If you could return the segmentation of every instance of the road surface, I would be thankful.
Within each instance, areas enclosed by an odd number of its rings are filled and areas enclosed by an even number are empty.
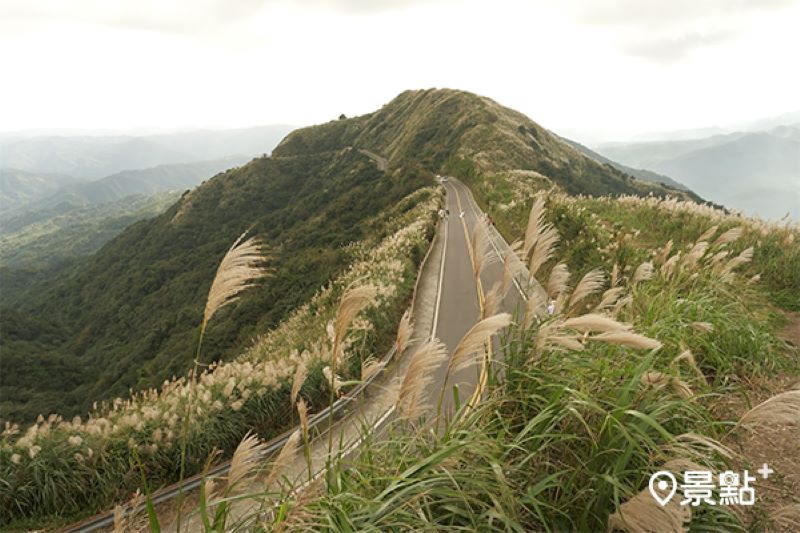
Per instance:
[[[476,225],[484,216],[474,201],[468,188],[459,181],[451,178],[444,183],[446,208],[450,213],[439,225],[428,256],[420,271],[413,313],[415,326],[412,343],[404,354],[398,354],[394,360],[364,392],[363,398],[349,414],[334,424],[334,454],[348,455],[361,444],[365,424],[379,434],[397,414],[394,405],[397,381],[405,375],[415,345],[434,337],[442,341],[450,354],[464,335],[480,318],[478,286],[473,276],[470,239]],[[444,412],[453,412],[452,387],[457,384],[462,406],[472,398],[485,370],[483,362],[479,362],[450,376],[446,385]],[[507,244],[492,227],[490,233],[490,259],[481,276],[481,284],[485,293],[502,278],[503,268],[502,259],[509,249]],[[524,266],[518,265],[518,276],[502,303],[501,310],[518,317],[525,297]],[[323,473],[328,454],[327,423],[322,423],[319,436],[311,443],[312,472],[318,477]],[[175,530],[173,521],[176,510],[172,501],[179,491],[172,487],[159,492],[159,501],[165,502],[158,509],[163,531]],[[434,379],[426,392],[426,402],[432,411],[429,418],[434,417],[439,395],[446,375],[447,361],[433,372]],[[306,460],[300,455],[282,473],[288,479],[299,482],[308,477]],[[72,527],[67,531],[92,531],[106,527],[114,521],[110,514],[98,516]],[[239,502],[233,512],[236,516],[252,512],[252,502]],[[201,526],[194,517],[181,521],[183,531],[192,531]],[[187,491],[186,510],[196,509],[196,495]],[[246,491],[259,492],[265,489],[263,479],[254,482]],[[215,470],[218,476],[228,472],[225,464]],[[279,449],[279,441],[271,449]]]

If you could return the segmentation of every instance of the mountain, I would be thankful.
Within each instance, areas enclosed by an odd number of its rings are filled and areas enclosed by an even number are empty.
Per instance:
[[[577,142],[561,137],[562,140],[583,154],[603,164],[608,164],[619,170],[640,180],[665,184],[671,187],[686,191],[690,190],[686,186],[666,176],[651,171],[629,167],[613,161]]]
[[[31,202],[45,197],[65,186],[81,183],[79,179],[63,174],[53,174],[37,172],[32,172],[11,168],[0,168],[0,213],[26,205]]]
[[[146,168],[159,165],[203,161],[239,154],[253,156],[268,153],[291,128],[283,125],[274,125],[254,128],[231,130],[201,130],[139,137],[127,136],[50,136],[0,139],[0,159],[2,166],[38,173],[59,173],[86,179],[96,179],[126,170]]]
[[[795,219],[800,219],[800,125],[785,125],[761,132],[740,132],[692,140],[664,142],[602,145],[596,149],[606,156],[627,165],[640,167],[673,176],[704,197],[728,207],[769,218],[779,218],[788,213]]]
[[[98,180],[68,185],[62,187],[49,196],[25,203],[12,210],[0,213],[5,229],[18,230],[19,220],[26,224],[46,218],[55,209],[62,211],[68,206],[80,207],[92,204],[112,202],[131,195],[150,195],[160,192],[172,190],[184,191],[197,185],[203,180],[229,168],[237,166],[252,158],[240,155],[226,157],[209,161],[161,165],[151,168],[123,171]],[[0,229],[0,234],[6,233]]]
[[[67,260],[93,253],[134,222],[158,215],[177,200],[181,193],[176,191],[163,191],[150,195],[130,195],[114,201],[81,205],[63,203],[50,208],[1,221],[0,230],[0,266],[41,269],[57,265]]]
[[[566,191],[589,194],[673,194],[687,198],[687,193],[659,184],[643,182],[579,153],[525,116],[485,98],[457,90],[406,91],[374,113],[293,131],[267,156],[209,178],[157,217],[133,224],[84,261],[44,273],[0,269],[4,290],[2,296],[2,369],[0,419],[29,420],[41,412],[81,413],[94,401],[154,386],[173,375],[185,375],[195,356],[193,349],[208,289],[220,259],[237,237],[247,230],[270,244],[273,275],[243,296],[237,305],[220,312],[206,334],[202,357],[203,362],[233,358],[256,335],[275,326],[353,260],[352,242],[375,237],[374,219],[409,193],[432,182],[434,174],[450,170],[468,180],[498,181],[508,174],[530,172]]]

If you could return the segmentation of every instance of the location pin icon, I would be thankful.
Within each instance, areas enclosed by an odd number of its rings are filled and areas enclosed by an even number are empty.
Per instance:
[[[677,490],[677,481],[674,475],[668,471],[658,471],[651,476],[649,483],[649,489],[653,497],[661,506],[665,506],[675,494]]]

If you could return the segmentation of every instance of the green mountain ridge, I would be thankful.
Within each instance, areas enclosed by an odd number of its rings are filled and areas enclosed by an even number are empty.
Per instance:
[[[264,239],[272,249],[270,265],[277,272],[216,318],[206,337],[202,362],[231,358],[258,333],[275,326],[349,263],[347,243],[377,237],[369,222],[410,192],[431,182],[433,174],[446,171],[497,181],[505,173],[523,170],[537,173],[567,191],[589,194],[688,194],[662,185],[638,181],[609,165],[599,163],[573,149],[523,115],[489,99],[459,90],[434,89],[404,92],[374,113],[293,131],[274,150],[271,157],[260,157],[241,167],[218,174],[184,196],[156,218],[135,223],[85,261],[62,268],[51,275],[40,273],[20,285],[18,273],[4,272],[2,283],[12,289],[3,295],[2,369],[0,381],[0,419],[23,420],[54,411],[70,414],[83,412],[94,401],[157,385],[170,376],[184,374],[190,366],[206,294],[218,262],[232,242],[246,230]],[[383,172],[359,150],[367,150],[389,159],[388,170]],[[69,371],[53,372],[54,364]]]

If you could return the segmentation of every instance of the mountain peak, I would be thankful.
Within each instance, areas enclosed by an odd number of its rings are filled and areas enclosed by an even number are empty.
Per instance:
[[[342,150],[352,147],[368,150],[387,158],[390,163],[390,170],[414,169],[428,173],[450,172],[459,161],[468,161],[474,171],[486,176],[501,172],[532,171],[544,175],[570,193],[598,194],[621,193],[668,193],[682,195],[681,191],[639,181],[611,166],[589,158],[520,112],[506,107],[489,98],[461,90],[447,89],[406,90],[375,112],[352,118],[342,118],[320,125],[295,130],[284,139],[272,154],[277,157],[292,157],[310,153]]]

